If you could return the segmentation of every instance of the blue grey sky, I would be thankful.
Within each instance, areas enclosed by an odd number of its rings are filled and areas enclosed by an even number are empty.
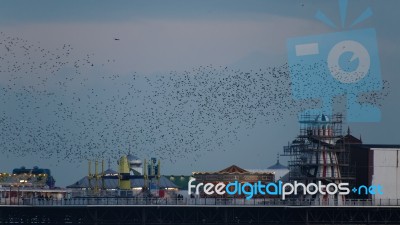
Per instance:
[[[2,130],[2,149],[18,149],[26,154],[3,153],[0,159],[0,171],[10,171],[15,167],[36,165],[51,168],[59,186],[64,186],[72,183],[87,173],[87,164],[84,158],[69,160],[59,156],[64,154],[74,141],[77,147],[95,148],[106,152],[105,160],[119,152],[127,152],[128,147],[141,158],[164,157],[163,174],[189,174],[193,171],[212,171],[221,169],[233,164],[246,168],[263,169],[275,162],[277,153],[282,151],[282,146],[295,137],[298,131],[296,113],[284,113],[278,117],[258,112],[255,126],[247,126],[246,121],[234,116],[236,109],[229,110],[232,120],[211,119],[214,123],[221,122],[217,135],[201,134],[207,144],[192,151],[177,149],[175,153],[171,153],[173,146],[184,146],[171,144],[168,151],[157,151],[164,146],[156,140],[150,140],[151,144],[144,144],[146,137],[140,135],[130,144],[129,130],[146,128],[149,124],[170,124],[163,129],[149,131],[151,136],[157,137],[173,130],[176,135],[202,128],[212,133],[213,127],[200,125],[174,118],[167,122],[159,116],[150,117],[154,122],[141,124],[134,119],[125,121],[126,113],[132,112],[143,120],[153,107],[144,93],[158,89],[146,83],[146,78],[155,81],[159,75],[182,76],[189,70],[192,76],[199,67],[210,66],[211,69],[199,69],[204,72],[216,68],[226,77],[235,71],[254,71],[271,67],[278,67],[287,63],[286,40],[290,38],[350,30],[345,28],[334,29],[315,19],[314,15],[320,9],[336,24],[340,24],[338,1],[300,0],[259,1],[97,1],[3,1],[0,10],[0,29],[2,33],[0,86],[8,91],[1,98],[3,117],[10,128]],[[354,136],[360,136],[365,143],[400,144],[400,136],[398,131],[400,110],[398,106],[400,78],[399,51],[400,30],[396,19],[400,5],[398,0],[373,1],[349,0],[346,22],[347,26],[367,8],[371,8],[374,15],[351,29],[376,28],[382,77],[388,84],[388,95],[379,102],[383,120],[377,123],[350,123]],[[166,96],[156,96],[156,114],[166,110],[172,115],[190,120],[192,114],[183,113],[193,110],[192,104],[183,105],[179,114],[174,114],[172,109],[164,108]],[[109,125],[122,127],[108,135],[121,137],[121,139],[111,139],[117,143],[112,151],[107,153],[106,144],[102,148],[94,144],[100,135],[106,135]],[[56,64],[57,72],[52,72],[39,68],[32,69],[30,65],[36,65],[52,57],[61,57],[64,63]],[[137,74],[137,98],[123,98],[132,94],[128,85],[132,83],[132,74]],[[27,148],[30,138],[19,137],[27,134],[38,135],[37,139],[47,144],[33,144]],[[25,98],[26,91],[21,91],[30,84],[34,90]],[[53,153],[57,151],[57,156],[45,158],[43,152]],[[15,128],[21,123],[30,130],[21,131]],[[21,44],[13,45],[8,37],[17,38]],[[167,86],[164,93],[175,93],[174,87]],[[10,72],[5,68],[12,68],[18,64],[20,69]],[[37,123],[42,131],[37,133],[33,128]],[[44,59],[41,50],[50,52]],[[166,155],[173,157],[178,154],[177,160],[170,160]],[[20,46],[34,46],[26,51]],[[243,121],[235,128],[236,119]],[[123,113],[111,112],[121,109]],[[140,125],[128,126],[130,122]],[[79,68],[74,67],[79,59]],[[85,139],[77,136],[88,135]],[[12,139],[12,147],[7,143]],[[116,168],[114,158],[112,167]],[[84,65],[85,60],[91,62]],[[29,62],[29,66],[21,62]],[[156,84],[165,84],[161,81]]]

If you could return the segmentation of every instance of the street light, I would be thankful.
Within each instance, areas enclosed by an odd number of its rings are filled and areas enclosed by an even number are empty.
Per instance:
[[[17,185],[17,203],[19,206],[19,198],[20,200],[19,191],[19,187],[21,186]]]
[[[19,192],[20,185],[21,184],[23,188],[28,181],[24,179],[20,180],[20,182],[21,183],[16,186],[18,187],[17,192],[18,197],[17,195],[18,206],[19,204],[20,197]],[[23,191],[22,194],[23,196]]]
[[[11,205],[11,193],[12,185],[10,184],[9,198],[9,205]]]

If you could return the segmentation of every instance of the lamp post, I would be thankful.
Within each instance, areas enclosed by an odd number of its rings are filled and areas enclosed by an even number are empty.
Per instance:
[[[19,191],[19,187],[21,186],[17,185],[17,203],[19,206],[19,198],[20,200]]]
[[[11,193],[12,185],[10,184],[9,198],[9,205],[11,205]]]
[[[19,206],[20,195],[19,190],[20,186],[24,187],[27,182],[27,181],[26,179],[23,179],[19,181],[21,182],[16,186],[18,187],[17,192],[17,198],[18,204]],[[21,192],[22,194],[23,196],[23,191]]]

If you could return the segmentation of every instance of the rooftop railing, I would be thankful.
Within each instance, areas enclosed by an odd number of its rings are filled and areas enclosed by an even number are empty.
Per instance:
[[[325,207],[344,206],[348,207],[375,206],[400,206],[400,199],[369,199],[365,200],[361,199],[348,199],[344,201],[325,200],[313,199],[289,199],[283,200],[275,198],[274,199],[268,198],[255,198],[248,200],[241,198],[149,198],[127,197],[77,197],[68,199],[34,198],[4,198],[0,199],[0,205],[41,206],[88,206],[92,205],[107,206],[139,206],[143,205],[176,206],[253,206],[312,206]]]

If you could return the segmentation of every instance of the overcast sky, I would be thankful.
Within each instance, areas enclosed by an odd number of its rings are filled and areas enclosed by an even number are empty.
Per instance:
[[[11,56],[6,47],[13,47],[7,38],[12,37],[22,40],[29,45],[59,53],[65,44],[72,47],[68,60],[83,59],[88,55],[93,68],[80,67],[79,72],[86,82],[93,82],[97,85],[99,74],[117,75],[128,80],[133,73],[143,76],[154,76],[175,71],[179,74],[191,69],[211,65],[216,68],[233,68],[243,71],[258,70],[262,68],[280,66],[287,63],[286,40],[290,38],[350,30],[346,27],[334,29],[315,19],[314,15],[320,9],[336,24],[340,24],[338,1],[302,0],[250,1],[103,1],[3,1],[0,10],[0,28],[3,42],[0,46],[2,53],[0,64],[2,68],[0,85],[8,88],[10,76],[5,68],[9,68],[13,61],[29,60],[21,52]],[[362,135],[364,143],[400,144],[399,121],[400,109],[399,104],[400,66],[399,61],[400,41],[400,30],[397,19],[400,2],[396,0],[374,1],[354,0],[349,2],[346,22],[347,26],[367,8],[371,6],[372,16],[351,29],[376,28],[381,65],[382,79],[389,82],[389,93],[381,102],[382,121],[375,123],[350,123],[354,136]],[[277,121],[261,122],[249,129],[241,128],[237,130],[239,139],[235,139],[228,135],[221,145],[215,145],[213,151],[196,151],[174,162],[164,161],[163,166],[163,174],[189,174],[194,171],[213,171],[222,169],[232,164],[251,169],[262,169],[274,164],[278,152],[282,153],[282,146],[295,137],[298,131],[298,127],[296,115],[286,115]],[[48,167],[52,170],[58,185],[64,186],[73,183],[87,173],[87,163],[83,160],[64,160],[46,159],[34,153],[29,153],[19,157],[4,153],[0,157],[0,171],[9,172],[15,167],[26,166]],[[31,76],[32,70],[27,67],[12,73],[20,80],[2,98],[4,119],[23,121],[36,115],[19,115],[22,98],[4,98],[20,92],[22,86],[31,84],[41,90],[45,89],[53,91],[61,99],[68,98],[71,91],[67,90],[61,95],[54,86],[48,84],[39,87],[36,76]],[[140,158],[162,157],[153,151],[147,155],[146,149],[133,149]],[[68,78],[71,68],[67,66],[57,65],[60,69],[53,76]],[[112,82],[100,84],[106,89],[122,89],[126,88]],[[31,49],[29,61],[40,63],[40,54]],[[66,129],[65,125],[52,118],[49,123],[61,130]],[[10,137],[18,136],[18,131],[12,134],[3,129],[0,135]],[[111,92],[106,92],[95,101],[106,100]],[[79,89],[72,82],[68,89]],[[39,151],[56,151],[53,144],[49,149]],[[86,114],[77,108],[71,111]],[[78,90],[84,96],[91,94]],[[3,141],[0,150],[8,144]],[[59,144],[60,151],[66,151]],[[115,160],[111,165],[116,169]],[[23,149],[24,145],[18,146]]]

